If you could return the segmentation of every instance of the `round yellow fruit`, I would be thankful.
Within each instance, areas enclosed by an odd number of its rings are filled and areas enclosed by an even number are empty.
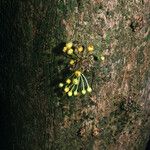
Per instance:
[[[81,91],[84,96],[86,94],[86,90],[83,90]]]
[[[78,92],[76,91],[74,91],[74,96],[77,96],[78,94]]]
[[[68,96],[72,96],[72,91],[69,91],[68,94]]]
[[[90,87],[88,87],[87,90],[88,92],[92,92],[92,88]]]
[[[75,70],[75,74],[78,78],[79,77],[81,76],[81,72],[77,70],[76,72]]]
[[[71,65],[73,65],[75,62],[72,58],[69,63]]]
[[[66,93],[70,90],[69,89],[68,87],[65,87],[64,90]]]
[[[63,52],[66,52],[67,51],[67,47],[64,47],[63,50]]]
[[[87,49],[88,49],[89,52],[92,52],[94,50],[94,46],[93,45],[89,45]]]
[[[71,55],[73,53],[73,49],[69,49],[67,52],[68,55]]]
[[[80,46],[77,48],[78,52],[82,52],[83,51],[83,47],[81,46]]]
[[[67,84],[70,84],[71,82],[70,78],[69,80],[68,78],[66,81]]]
[[[65,85],[63,83],[59,83],[59,87],[61,88]]]
[[[73,45],[73,43],[72,42],[68,42],[67,44],[66,42],[66,46],[69,50]]]

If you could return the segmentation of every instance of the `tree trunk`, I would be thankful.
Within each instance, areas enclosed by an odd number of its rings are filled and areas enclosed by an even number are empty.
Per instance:
[[[2,149],[25,150],[105,150],[122,150],[131,149],[144,150],[148,139],[150,129],[148,125],[150,124],[149,116],[150,98],[150,53],[149,48],[150,44],[149,11],[149,2],[146,0],[126,0],[128,1],[120,0],[73,0],[75,1],[67,0],[62,1],[54,0],[36,0],[22,1],[13,0],[11,1],[2,1],[0,5],[1,17],[0,31],[2,42],[1,67],[2,68],[1,77],[2,105],[1,109],[3,113],[1,115],[2,128],[1,135],[3,143],[0,148]],[[65,67],[61,53],[64,43],[68,41],[78,41],[86,45],[91,42],[95,48],[96,59],[92,70],[86,75],[93,89],[92,93],[85,96],[77,97],[68,97],[59,90],[57,88],[58,83],[64,75],[61,69]],[[105,61],[100,60],[101,55],[105,55]]]

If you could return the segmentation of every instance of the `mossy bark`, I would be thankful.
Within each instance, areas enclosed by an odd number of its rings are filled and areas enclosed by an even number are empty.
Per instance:
[[[1,1],[1,7],[2,22],[0,27],[1,33],[2,44],[1,66],[2,70],[1,87],[3,97],[2,110],[4,115],[2,115],[2,125],[5,127],[2,133],[5,140],[9,135],[9,140],[3,142],[2,149],[43,150],[76,150],[85,149],[89,150],[126,149],[131,149],[144,150],[149,133],[149,115],[150,97],[149,93],[150,87],[150,56],[149,47],[150,35],[149,23],[148,1],[139,0],[135,1],[113,0],[115,1],[104,0],[77,0],[73,1],[69,0],[60,1],[56,0],[37,0],[21,1],[13,0],[11,1]],[[62,46],[67,41],[78,41],[84,44],[92,43],[95,48],[95,54],[97,58],[90,73],[86,74],[87,78],[91,83],[93,90],[92,94],[83,97],[71,98],[60,94],[56,87],[59,80],[64,76],[61,70],[64,66],[63,62],[63,58],[61,54]],[[105,55],[105,62],[100,60],[101,55]]]

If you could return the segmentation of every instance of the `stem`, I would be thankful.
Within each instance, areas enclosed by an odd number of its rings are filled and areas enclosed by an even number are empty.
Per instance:
[[[68,77],[70,78],[75,75],[74,72],[73,74]]]
[[[79,79],[76,90],[74,91],[77,91],[79,86],[80,80],[80,76]]]
[[[83,90],[85,90],[85,87],[83,77],[81,75],[81,79],[83,86]]]
[[[75,84],[71,84],[67,86],[70,90],[70,87],[74,85]]]
[[[74,89],[75,85],[74,84],[70,91],[72,91]]]
[[[80,58],[77,53],[73,53],[79,58],[80,60]]]
[[[83,76],[85,75],[81,73],[81,74],[85,80],[87,85],[88,88],[89,86],[88,81],[87,80],[85,76]]]

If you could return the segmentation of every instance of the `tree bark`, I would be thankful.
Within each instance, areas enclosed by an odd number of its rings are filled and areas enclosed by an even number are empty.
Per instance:
[[[108,150],[106,149],[114,150],[118,149],[122,150],[131,149],[144,150],[149,137],[150,94],[150,55],[149,48],[150,44],[149,11],[149,2],[146,0],[129,1],[119,0],[108,1],[110,0],[77,0],[73,1],[67,0],[62,1],[54,0],[39,0],[19,1],[15,0],[9,1],[1,1],[1,25],[0,29],[2,42],[1,65],[2,70],[1,75],[2,106],[1,109],[2,113],[1,117],[2,127],[1,149],[40,150]],[[93,90],[91,94],[85,96],[70,98],[63,94],[58,90],[57,86],[61,78],[65,76],[62,70],[65,66],[64,58],[61,53],[64,43],[68,41],[78,41],[85,45],[92,43],[95,48],[96,59],[92,70],[86,75],[91,85]],[[104,61],[99,60],[101,55],[106,56]]]

